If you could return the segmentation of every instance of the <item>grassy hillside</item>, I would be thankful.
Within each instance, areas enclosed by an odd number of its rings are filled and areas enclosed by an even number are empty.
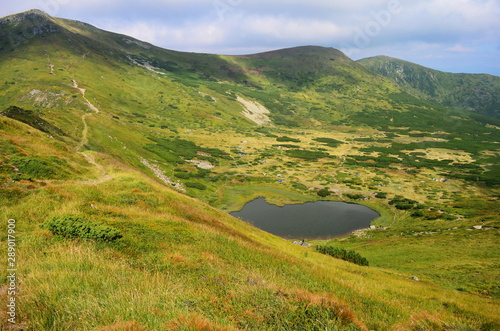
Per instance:
[[[492,117],[498,119],[500,116],[500,77],[484,74],[456,74],[443,72],[431,69],[408,62],[384,56],[378,56],[359,60],[358,62],[374,73],[381,74],[397,84],[409,93],[417,97],[442,104],[448,106],[466,109],[475,113]]]
[[[1,240],[8,242],[7,220],[16,219],[18,326],[28,330],[299,330],[399,330],[456,329],[493,330],[498,327],[499,264],[498,173],[498,127],[491,118],[471,116],[468,111],[454,110],[413,96],[383,77],[372,73],[336,50],[309,46],[246,56],[225,56],[167,51],[126,36],[110,33],[80,22],[50,17],[37,10],[0,19],[0,203],[4,229]],[[373,224],[378,229],[361,231],[345,238],[314,242],[355,250],[368,259],[371,267],[361,267],[315,252],[314,247],[299,247],[233,218],[227,214],[260,195],[276,205],[326,199],[365,204],[382,214]],[[2,277],[2,300],[9,300],[7,277]],[[2,328],[12,328],[6,318],[7,309],[2,310]]]
[[[132,329],[136,330],[231,329],[316,330],[333,329],[358,330],[398,328],[405,329],[438,328],[442,327],[457,328],[487,329],[499,322],[495,313],[498,305],[489,299],[452,290],[443,290],[430,280],[419,282],[410,279],[411,274],[370,267],[361,267],[328,257],[265,233],[195,200],[179,194],[153,181],[143,174],[102,153],[75,154],[56,151],[65,162],[85,162],[84,154],[93,157],[102,168],[94,168],[78,180],[20,180],[8,185],[9,197],[2,202],[2,219],[16,219],[16,227],[18,270],[18,325],[27,330],[111,330]],[[65,221],[71,223],[76,217],[94,226],[107,226],[119,231],[121,238],[98,236],[88,239],[62,231],[56,234],[43,224]],[[12,135],[20,138],[28,129],[35,138],[23,140],[23,149],[32,156],[39,148],[54,149],[51,139],[14,120],[2,119],[2,127],[9,127]],[[9,327],[3,309],[2,321],[4,329]],[[2,290],[5,299],[7,283]]]

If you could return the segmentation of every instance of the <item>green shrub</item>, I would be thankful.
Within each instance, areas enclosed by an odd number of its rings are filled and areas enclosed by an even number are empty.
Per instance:
[[[314,161],[320,158],[322,158],[330,157],[329,153],[319,151],[299,150],[287,150],[286,153],[288,156],[296,158],[301,158],[307,160],[314,160]]]
[[[325,188],[320,190],[317,193],[318,196],[322,197],[326,197],[330,195],[331,194],[329,190],[330,189]]]
[[[320,253],[344,260],[353,263],[363,266],[368,266],[369,264],[368,260],[359,254],[354,251],[348,251],[344,249],[323,245],[318,245],[320,246],[315,246],[315,250]]]
[[[397,209],[403,210],[407,210],[415,208],[418,204],[419,206],[418,201],[417,201],[402,197],[403,196],[396,196],[396,197],[392,199],[389,203],[390,205],[394,205]]]
[[[61,217],[55,217],[42,224],[41,227],[48,230],[54,234],[73,239],[75,238],[92,239],[100,241],[113,241],[123,237],[118,229],[102,224],[89,221],[82,217],[76,216],[63,216]]]
[[[346,196],[350,199],[355,200],[364,199],[365,197],[364,195],[360,194],[344,194],[344,196]]]
[[[422,211],[418,210],[411,214],[412,217],[424,217],[425,215]]]
[[[16,156],[11,158],[11,163],[16,166],[21,174],[34,179],[62,179],[67,178],[69,172],[65,169],[71,168],[64,159],[60,159],[54,156],[48,156],[44,157],[38,156]]]
[[[448,214],[443,214],[441,217],[442,219],[452,221],[457,220],[458,218],[457,216]]]
[[[275,125],[277,125],[289,127],[300,127],[300,124],[289,118],[291,117],[287,116],[273,113],[271,117]],[[274,111],[275,110],[277,109],[274,107]],[[276,105],[273,104],[273,106],[275,106]]]
[[[199,189],[200,190],[206,190],[207,188],[204,184],[195,182],[188,182],[184,184],[186,185],[186,187]]]
[[[399,209],[400,210],[408,210],[413,208],[415,206],[412,204],[407,204],[401,203],[397,203],[396,205],[395,203],[395,208]]]
[[[300,148],[300,146],[291,144],[282,144],[278,145],[273,145],[273,147],[277,147],[290,148],[298,148],[296,149]]]
[[[277,137],[276,140],[279,142],[294,142],[298,143],[301,141],[298,139],[292,138],[285,136],[281,137]]]
[[[301,183],[293,183],[292,186],[297,189],[305,191],[308,190],[308,187],[305,185]]]
[[[146,144],[144,148],[149,151],[156,154],[167,162],[179,164],[184,163],[184,159],[192,159],[199,156],[198,153],[203,152],[208,154],[212,157],[219,158],[230,159],[227,153],[217,148],[205,148],[198,146],[193,142],[181,139],[164,139],[151,137],[153,138],[148,138],[157,144]]]
[[[186,172],[175,172],[174,175],[176,178],[184,179],[188,179],[191,178],[191,177],[190,173]]]
[[[334,148],[339,146],[344,143],[335,139],[329,138],[316,138],[312,140],[323,143],[327,146]]]
[[[255,132],[261,133],[268,137],[275,138],[279,137],[271,133],[269,128],[265,127],[260,127],[256,129],[255,128]]]

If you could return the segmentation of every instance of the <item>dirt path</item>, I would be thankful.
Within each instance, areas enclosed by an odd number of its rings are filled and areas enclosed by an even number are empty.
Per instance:
[[[100,184],[112,178],[112,176],[107,173],[105,168],[100,164],[96,162],[94,155],[89,151],[85,152],[79,151],[88,141],[87,135],[88,133],[88,126],[84,118],[92,114],[86,114],[82,116],[82,120],[84,124],[84,128],[82,132],[82,138],[79,144],[76,148],[76,151],[85,158],[87,162],[95,167],[99,172],[99,178],[95,180],[80,181],[79,184],[86,184],[95,185]]]
[[[80,154],[86,159],[88,163],[96,167],[100,174],[100,178],[95,180],[81,181],[78,183],[85,184],[96,185],[104,182],[112,178],[110,175],[108,175],[104,167],[100,164],[96,162],[95,157],[91,154],[87,152],[82,152],[81,150],[88,142],[88,135],[89,127],[86,119],[94,114],[90,113],[86,113],[81,116],[82,124],[83,122],[83,127],[81,136],[81,140],[75,148],[76,152]],[[74,80],[74,85],[77,85]],[[75,86],[73,87],[79,88]]]
[[[100,184],[113,178],[112,177],[112,176],[108,174],[107,173],[104,167],[100,164],[96,162],[94,156],[90,154],[84,152],[80,152],[80,153],[87,161],[88,162],[93,165],[98,169],[100,173],[100,177],[99,178],[95,180],[81,181],[78,183],[82,184],[95,185]]]
[[[50,55],[48,49],[48,41],[46,41],[45,44],[45,53],[47,60],[47,66],[50,70],[50,74],[52,75],[56,75],[54,71],[54,69],[55,65],[52,62],[50,58]]]
[[[91,114],[89,113],[85,113],[87,114],[82,115],[81,119],[83,123],[83,127],[81,139],[79,143],[76,148],[75,148],[78,153],[82,147],[86,144],[88,143],[88,124],[87,126],[86,118],[90,116]]]
[[[96,107],[91,103],[89,101],[85,96],[86,89],[78,87],[76,80],[72,80],[73,87],[79,90],[82,95],[82,96],[86,103],[89,108],[96,113],[98,113],[100,112],[98,108]]]

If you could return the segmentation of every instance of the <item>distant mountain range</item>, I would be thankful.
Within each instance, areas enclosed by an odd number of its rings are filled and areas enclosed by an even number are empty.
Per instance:
[[[116,61],[127,61],[150,69],[156,68],[172,74],[188,72],[212,79],[220,79],[262,88],[270,83],[284,85],[294,90],[314,87],[318,91],[331,89],[341,94],[351,88],[359,88],[360,94],[366,94],[366,89],[378,94],[385,89],[396,91],[375,75],[381,75],[387,78],[410,95],[448,107],[463,109],[499,119],[500,113],[500,77],[482,74],[457,74],[441,72],[412,63],[384,56],[373,57],[354,62],[336,49],[310,46],[300,47],[242,56],[224,56],[179,52],[162,49],[127,36],[115,34],[100,30],[88,24],[71,20],[55,19],[37,9],[20,14],[6,17],[0,20],[2,27],[0,34],[0,53],[21,47],[30,39],[36,36],[46,36],[53,34],[69,39],[60,39],[60,43],[82,52],[92,52]],[[374,75],[362,70],[358,64],[369,70]]]
[[[431,69],[409,62],[385,56],[379,56],[359,60],[358,63],[364,66],[371,71],[388,78],[409,93],[419,98],[435,102],[446,106],[466,109],[476,113],[493,117],[500,118],[500,77],[484,74],[464,74],[448,73]]]

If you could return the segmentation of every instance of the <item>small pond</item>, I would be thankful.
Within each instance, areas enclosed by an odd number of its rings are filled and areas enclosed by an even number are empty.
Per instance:
[[[231,213],[232,216],[239,218],[265,231],[284,238],[291,239],[323,239],[337,237],[346,235],[357,229],[366,228],[370,226],[370,222],[381,215],[366,206],[341,202],[327,201],[319,201],[300,204],[286,205],[282,207],[274,205],[268,204],[264,198],[258,198],[246,204],[241,211]]]

